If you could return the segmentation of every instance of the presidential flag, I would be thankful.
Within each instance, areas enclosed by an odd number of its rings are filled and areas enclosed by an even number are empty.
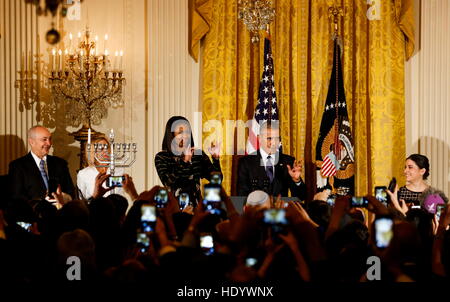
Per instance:
[[[328,187],[333,187],[337,192],[353,194],[354,190],[354,149],[350,123],[348,117],[347,105],[345,95],[340,56],[340,50],[337,37],[334,42],[334,49],[333,68],[330,80],[328,92],[321,123],[319,136],[316,147],[317,185],[318,188]]]
[[[258,101],[252,121],[247,142],[246,153],[250,154],[255,152],[259,149],[257,137],[259,134],[260,123],[267,121],[279,121],[278,112],[277,101],[274,83],[274,71],[273,60],[270,41],[268,38],[265,38],[264,45],[264,68],[258,94]]]

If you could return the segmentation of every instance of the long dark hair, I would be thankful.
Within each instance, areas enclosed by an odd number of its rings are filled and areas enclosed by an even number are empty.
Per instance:
[[[191,133],[191,139],[190,146],[195,147],[192,133],[192,129],[189,122],[185,117],[179,116],[173,116],[168,120],[166,124],[165,133],[162,144],[162,150],[172,152],[172,148],[171,146],[172,142],[175,137],[174,132],[172,131],[174,124],[178,121],[182,121],[186,124],[187,124]]]

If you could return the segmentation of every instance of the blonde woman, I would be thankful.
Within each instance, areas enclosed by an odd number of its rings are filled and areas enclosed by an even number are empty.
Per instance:
[[[89,199],[93,195],[95,184],[95,179],[99,173],[105,173],[109,175],[110,171],[109,167],[95,167],[100,164],[94,157],[94,151],[92,147],[90,157],[86,159],[88,160],[89,166],[79,171],[77,175],[77,186],[80,194],[80,198]],[[104,149],[102,153],[97,153],[97,157],[103,161],[108,161],[109,157],[109,149]],[[114,193],[117,194],[124,195],[123,189],[120,187],[116,187],[116,188],[105,193],[103,196],[104,197]],[[92,140],[92,144],[109,144],[108,140],[103,137]],[[121,176],[124,172],[122,168],[115,168],[115,175]],[[106,181],[103,185],[103,187],[107,188]]]

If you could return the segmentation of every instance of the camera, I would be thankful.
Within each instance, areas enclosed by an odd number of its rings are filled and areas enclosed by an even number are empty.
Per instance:
[[[248,258],[246,258],[246,267],[254,267],[258,262],[256,258],[250,257]]]
[[[330,206],[334,206],[335,205],[336,195],[334,194],[330,194],[327,199],[326,201]]]
[[[217,172],[212,172],[211,175],[210,183],[213,184],[217,185],[221,185],[222,183],[222,177],[221,173]]]
[[[375,243],[378,248],[383,249],[388,247],[390,242],[393,237],[393,222],[392,218],[388,217],[377,217],[377,218],[374,223],[375,229]]]
[[[148,233],[138,233],[136,242],[139,248],[140,252],[144,253],[147,252],[150,245],[150,238]]]
[[[109,187],[121,187],[123,186],[123,182],[125,178],[124,176],[111,176],[108,178],[107,185]]]
[[[154,206],[148,205],[142,205],[141,210],[141,231],[145,233],[147,233],[154,232],[156,224],[156,210]]]
[[[374,190],[374,195],[376,199],[382,203],[387,206],[389,198],[389,197],[386,191],[387,188],[384,186],[376,186]]]
[[[159,189],[154,198],[154,200],[156,203],[156,207],[159,208],[165,208],[168,202],[168,193],[167,189],[163,188],[161,189]]]
[[[388,188],[390,192],[394,193],[397,182],[396,183],[396,179],[397,178],[393,177],[390,182],[388,186]]]
[[[444,204],[437,204],[436,208],[436,212],[435,214],[436,216],[438,221],[439,221],[442,213],[445,209],[446,205]]]
[[[18,225],[22,228],[28,232],[32,232],[32,223],[24,222],[20,221],[16,223],[18,224],[16,225]]]
[[[206,184],[204,187],[204,198],[203,203],[206,211],[212,213],[210,214],[215,214],[220,215],[221,211],[220,209],[221,205],[221,198],[220,194],[221,190],[221,186],[216,184]]]
[[[200,239],[200,246],[202,250],[205,255],[212,255],[214,252],[214,243],[212,235],[209,233],[204,233],[206,234],[201,234]]]
[[[188,193],[180,193],[179,197],[178,195],[179,206],[180,210],[184,210],[190,203],[189,198],[190,200]]]
[[[359,197],[353,196],[351,200],[351,206],[353,207],[366,208],[368,205],[368,201],[367,199],[363,197]]]
[[[266,225],[270,225],[272,229],[275,233],[281,233],[285,231],[285,227],[288,223],[288,222],[286,218],[286,214],[285,209],[272,208],[270,209],[266,209],[264,212],[264,216],[263,221]]]

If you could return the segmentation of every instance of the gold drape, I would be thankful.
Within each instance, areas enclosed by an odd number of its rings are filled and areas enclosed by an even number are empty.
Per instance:
[[[343,41],[344,50],[342,59],[345,89],[350,121],[353,131],[356,161],[356,194],[365,194],[372,191],[373,186],[386,184],[391,176],[402,174],[405,156],[404,76],[404,62],[414,51],[414,25],[412,0],[380,1],[379,20],[368,20],[367,13],[369,7],[365,1],[342,0],[338,1],[275,0],[276,18],[271,25],[272,47],[274,60],[275,84],[280,114],[283,151],[304,161],[304,178],[311,189],[315,187],[315,147],[327,92],[332,63],[332,29],[328,15],[328,7],[336,1],[345,9],[339,25],[339,31]],[[232,151],[241,151],[246,144],[242,134],[231,130],[234,125],[226,120],[246,121],[252,118],[257,100],[258,87],[262,70],[263,38],[259,44],[252,44],[247,29],[237,18],[237,0],[211,0],[209,31],[204,38],[203,60],[201,68],[203,121],[205,143],[213,138],[207,134],[215,132],[214,136],[223,142],[221,162],[224,174],[224,185],[228,192],[234,192],[236,165],[236,157],[229,155]]]

